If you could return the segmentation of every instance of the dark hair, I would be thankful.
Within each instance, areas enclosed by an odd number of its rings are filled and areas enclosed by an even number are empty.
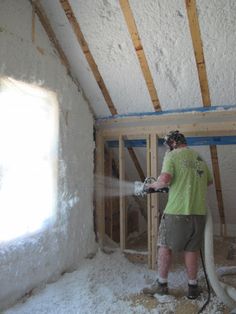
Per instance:
[[[179,144],[187,144],[187,142],[185,136],[177,130],[173,131],[171,131],[165,136],[164,140],[164,144],[168,145],[171,148],[173,148],[172,145],[173,142],[175,141],[178,147]]]

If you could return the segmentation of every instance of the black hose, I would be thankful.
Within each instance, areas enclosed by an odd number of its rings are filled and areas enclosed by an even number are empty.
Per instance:
[[[206,271],[204,260],[202,252],[202,250],[200,250],[200,255],[203,268],[204,273],[207,286],[208,293],[208,297],[206,301],[202,307],[198,312],[198,314],[201,313],[202,313],[202,312],[206,307],[210,301],[211,295],[210,290],[210,286],[208,278]]]

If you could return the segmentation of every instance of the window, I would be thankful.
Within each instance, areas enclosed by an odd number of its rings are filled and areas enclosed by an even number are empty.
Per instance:
[[[57,195],[57,154],[58,132],[58,106],[55,94],[44,89],[8,78],[0,78],[0,242],[10,240],[34,232],[38,230],[48,223],[52,222],[55,215],[55,211]]]

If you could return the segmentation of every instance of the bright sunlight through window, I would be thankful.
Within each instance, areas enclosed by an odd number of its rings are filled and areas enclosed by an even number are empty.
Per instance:
[[[46,224],[52,222],[55,214],[57,182],[57,153],[58,131],[58,106],[55,94],[44,89],[8,78],[0,78],[0,242],[10,240],[37,231]]]

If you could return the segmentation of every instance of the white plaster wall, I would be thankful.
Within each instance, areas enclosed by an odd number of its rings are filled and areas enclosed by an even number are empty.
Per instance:
[[[31,18],[32,9],[28,0],[0,0],[0,76],[8,76],[31,83],[35,83],[53,91],[57,94],[59,102],[60,120],[60,126],[58,184],[59,195],[56,221],[53,228],[48,228],[36,234],[7,243],[0,243],[0,309],[10,305],[27,292],[36,287],[40,286],[49,281],[55,280],[65,271],[69,271],[77,267],[82,259],[95,249],[93,225],[93,154],[94,147],[93,134],[93,119],[87,103],[82,94],[67,74],[47,36],[37,18],[36,23],[35,45],[31,39]],[[42,48],[43,53],[39,53],[38,47]]]

